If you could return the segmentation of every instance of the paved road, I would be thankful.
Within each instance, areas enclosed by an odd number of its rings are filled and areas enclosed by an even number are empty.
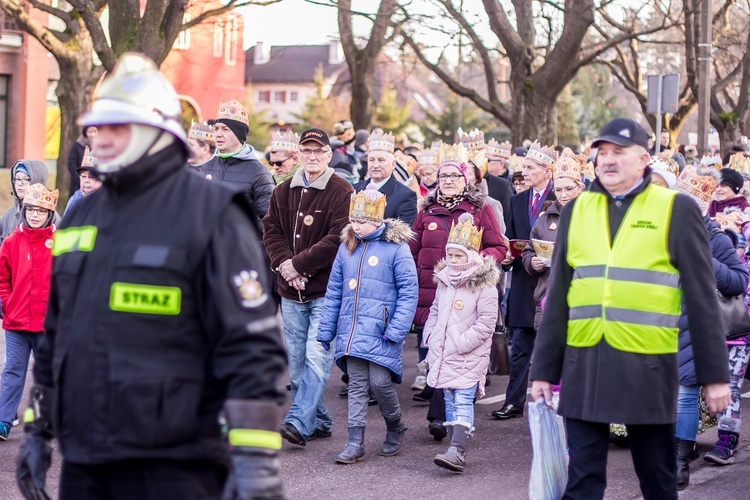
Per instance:
[[[342,385],[337,367],[326,391],[325,400],[334,418],[335,428],[332,438],[310,442],[304,449],[285,442],[281,453],[282,471],[289,499],[376,499],[384,498],[469,500],[490,498],[511,499],[527,498],[531,453],[531,447],[526,418],[502,422],[491,419],[490,411],[499,407],[500,403],[482,404],[502,397],[508,378],[493,376],[485,398],[476,405],[476,433],[469,443],[466,472],[462,475],[455,475],[434,465],[432,461],[435,454],[443,452],[447,445],[435,442],[427,432],[426,406],[412,402],[409,386],[416,373],[416,353],[414,336],[410,336],[405,351],[405,382],[398,390],[407,427],[403,451],[397,456],[388,458],[377,455],[385,435],[385,427],[376,405],[369,410],[370,423],[366,432],[366,457],[364,461],[348,466],[334,464],[334,458],[346,444],[346,400],[336,396]],[[748,499],[750,487],[750,424],[743,424],[743,436],[735,465],[721,468],[712,466],[700,460],[693,464],[693,485],[679,496],[686,499]],[[611,447],[609,457],[607,499],[638,499],[640,495],[628,450]],[[23,434],[16,427],[7,443],[0,443],[0,500],[20,500],[13,478],[15,458]],[[60,456],[56,455],[48,480],[50,493],[56,494],[59,477]],[[716,438],[716,430],[712,429],[699,436],[699,443],[704,453],[712,448]],[[0,351],[4,353],[4,339],[0,329]],[[750,404],[745,400],[743,407],[745,412],[750,412]]]

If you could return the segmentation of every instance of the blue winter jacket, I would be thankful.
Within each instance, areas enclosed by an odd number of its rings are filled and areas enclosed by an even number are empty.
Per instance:
[[[720,228],[717,224],[705,216],[706,225],[709,232],[709,241],[712,253],[714,273],[716,280],[717,289],[724,294],[734,296],[744,294],[749,276],[747,270],[737,254],[736,250],[729,236],[722,231],[712,231],[712,228]],[[678,357],[680,384],[688,387],[697,385],[692,347],[689,333],[687,316],[683,306],[683,312],[679,324],[680,331],[679,336],[679,346]]]
[[[402,344],[410,328],[416,310],[418,295],[418,283],[415,264],[407,243],[413,234],[407,225],[398,220],[387,219],[375,232],[361,239],[355,235],[349,224],[342,231],[342,241],[333,265],[328,284],[318,332],[317,341],[330,342],[337,337],[335,358],[338,366],[347,374],[346,355],[373,362],[390,370],[394,383],[400,383],[402,376]]]

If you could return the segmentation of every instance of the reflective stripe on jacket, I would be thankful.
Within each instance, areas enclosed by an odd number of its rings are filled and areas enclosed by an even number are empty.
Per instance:
[[[606,195],[592,192],[584,192],[573,208],[568,236],[568,264],[575,270],[568,294],[569,313],[567,343],[574,347],[590,347],[596,345],[603,337],[610,346],[622,351],[644,354],[664,354],[677,352],[678,324],[681,312],[681,294],[678,270],[671,263],[667,240],[675,192],[649,185],[632,203],[613,242],[609,241],[608,212]]]

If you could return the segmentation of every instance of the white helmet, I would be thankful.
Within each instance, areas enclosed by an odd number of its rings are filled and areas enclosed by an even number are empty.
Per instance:
[[[181,122],[181,106],[173,87],[160,72],[152,60],[141,54],[129,52],[122,55],[112,72],[95,91],[90,107],[78,120],[78,125],[82,127],[119,124],[137,124],[154,127],[171,133],[187,147],[187,137]]]

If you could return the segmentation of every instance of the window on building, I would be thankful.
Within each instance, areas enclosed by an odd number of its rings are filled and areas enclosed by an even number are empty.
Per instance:
[[[296,91],[290,91],[289,96],[289,102],[292,103],[297,103],[298,101],[298,92]]]
[[[214,25],[213,55],[218,58],[222,57],[223,52],[224,40],[224,27],[223,22],[219,20]]]
[[[0,75],[0,167],[5,168],[9,166],[6,163],[7,139],[7,126],[8,118],[7,114],[8,108],[8,95],[10,76],[4,75]]]
[[[259,91],[258,94],[257,102],[260,103],[266,104],[270,103],[271,96],[271,92],[269,91]]]
[[[173,48],[181,50],[188,50],[190,47],[190,29],[186,29],[179,32],[174,44]],[[190,21],[191,17],[190,15],[186,13],[183,18],[183,24],[184,24]]]
[[[238,20],[231,18],[227,20],[227,23],[225,29],[225,41],[226,45],[225,56],[225,64],[230,65],[235,65],[236,63],[238,47],[237,48],[238,40]]]
[[[286,101],[286,92],[284,91],[274,91],[274,103],[285,103]]]

